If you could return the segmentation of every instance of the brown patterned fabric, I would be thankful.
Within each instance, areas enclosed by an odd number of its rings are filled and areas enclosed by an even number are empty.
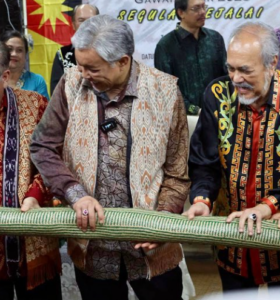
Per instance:
[[[20,126],[20,142],[19,165],[18,194],[20,206],[31,187],[35,185],[41,188],[41,192],[44,196],[43,202],[46,202],[47,198],[51,200],[50,194],[45,188],[42,183],[42,179],[40,178],[31,162],[29,148],[31,137],[35,127],[41,118],[48,103],[46,99],[37,93],[15,89],[14,92],[17,98]],[[22,252],[20,266],[22,275],[27,275],[28,279],[28,289],[31,289],[51,278],[61,271],[61,266],[60,255],[58,249],[58,240],[53,238],[39,237],[26,237],[21,239]],[[3,244],[3,237],[1,237],[0,244],[0,279],[7,279],[5,259],[5,248]],[[3,151],[3,145],[4,139],[1,134],[4,129],[5,112],[2,107],[0,111],[0,156],[2,159]],[[0,190],[2,193],[2,171],[0,168]]]
[[[96,93],[87,80],[83,79],[77,68],[72,68],[60,82],[36,131],[32,145],[33,159],[38,166],[46,184],[50,187],[52,192],[59,197],[67,199],[73,205],[72,198],[77,200],[86,194],[93,196],[105,207],[130,207],[130,201],[134,206],[149,209],[156,209],[174,213],[180,213],[188,194],[190,184],[187,172],[188,140],[187,120],[182,97],[179,91],[174,77],[137,63],[133,60],[129,84],[119,96],[110,101],[105,93]],[[178,251],[174,251],[174,245],[165,245],[157,251],[145,254],[135,250],[129,242],[124,243],[103,241],[90,242],[71,239],[68,244],[68,250],[76,266],[92,276],[104,279],[109,278],[117,279],[121,254],[124,259],[130,279],[157,275],[177,266],[182,257],[182,251],[177,243],[175,246]],[[113,117],[117,119],[117,128],[105,135],[98,129],[98,120],[101,105],[106,118]],[[130,177],[128,173],[127,145],[132,146],[129,167]],[[129,125],[130,125],[132,142],[128,142]],[[156,255],[162,258],[163,263],[156,262]],[[63,162],[60,158],[63,144]],[[47,123],[51,118],[52,126]]]
[[[184,124],[185,118],[185,107],[183,101],[179,100],[175,102],[173,117],[171,125],[171,129],[169,135],[166,156],[166,160],[163,166],[164,176],[160,192],[158,198],[158,202],[157,211],[166,211],[174,213],[181,213],[180,209],[184,206],[185,200],[184,196],[188,191],[190,184],[188,180],[188,169],[186,159],[186,155],[188,151],[188,130]],[[178,99],[182,96],[178,93]]]
[[[106,136],[101,131],[98,135],[96,112],[97,108],[97,96],[90,90],[76,90],[80,83],[79,74],[72,68],[66,76],[66,93],[70,115],[64,143],[64,160],[66,164],[84,186],[86,191],[99,200],[104,207],[129,207],[128,180],[126,173],[126,152],[128,132],[131,118],[131,128],[132,144],[130,166],[130,184],[133,206],[148,209],[155,209],[158,204],[158,194],[163,183],[163,193],[160,197],[162,209],[173,212],[180,212],[186,199],[186,194],[188,190],[187,179],[187,155],[188,133],[186,125],[186,118],[181,95],[178,96],[178,89],[174,78],[156,70],[140,64],[136,67],[134,62],[128,86],[122,98],[117,98],[112,100],[106,99],[106,95],[101,99],[105,114],[105,119],[114,117],[119,125],[117,130],[110,131]],[[106,279],[118,279],[119,273],[120,259],[122,254],[127,269],[129,281],[145,277],[148,273],[153,277],[177,266],[182,258],[182,251],[179,245],[166,245],[160,250],[162,261],[154,264],[156,252],[146,256],[139,250],[135,251],[129,242],[118,243],[107,241],[90,241],[86,254],[85,267],[85,273],[95,278]],[[73,247],[70,240],[70,249],[77,253],[77,248]],[[95,190],[94,180],[87,180],[97,178],[97,184]],[[91,149],[96,149],[99,144],[98,154]],[[165,164],[167,154],[170,160]],[[175,192],[170,192],[171,184]],[[76,257],[72,256],[72,260],[76,262]],[[171,204],[166,205],[171,197]],[[82,251],[79,256],[86,253]],[[165,178],[164,167],[167,175]],[[79,135],[75,134],[79,129]],[[83,149],[79,149],[82,143]]]
[[[182,99],[181,94],[178,98],[178,89],[174,78],[155,69],[139,64],[139,78],[137,82],[137,90],[138,96],[134,99],[131,114],[131,126],[132,144],[130,168],[134,171],[130,173],[130,185],[134,207],[153,209],[157,207],[157,199],[164,175],[163,167],[171,165],[166,163],[166,159],[170,130],[177,132],[183,140],[178,145],[171,143],[176,152],[176,162],[183,166],[181,170],[177,165],[169,175],[177,174],[174,178],[184,181],[188,181],[186,161],[187,142],[188,138],[187,133],[186,116],[181,113],[182,122],[176,123],[179,119],[176,114],[173,120],[173,111],[182,107],[178,105]],[[92,89],[86,88],[78,89],[82,83],[81,75],[76,68],[71,68],[68,73],[66,79],[65,91],[69,112],[69,119],[65,136],[63,153],[66,166],[70,169],[88,194],[95,195],[95,189],[98,156],[98,152],[91,149],[97,149],[98,137],[97,101]],[[187,185],[183,192],[189,189]],[[114,110],[113,114],[108,117],[115,115]]]
[[[126,208],[130,207],[128,188],[129,183],[126,174],[127,163],[126,159],[127,147],[127,138],[129,131],[131,112],[133,100],[137,97],[136,80],[138,76],[134,63],[132,70],[130,79],[124,95],[120,97],[110,100],[103,94],[97,94],[98,100],[102,102],[103,111],[105,119],[114,117],[120,126],[106,134],[101,131],[99,133],[98,163],[97,176],[97,184],[95,193],[95,197],[103,207],[122,207]],[[128,279],[132,280],[147,276],[147,268],[141,250],[135,250],[130,242],[124,242],[100,240],[90,240],[87,250],[85,268],[84,272],[89,276],[101,279],[113,279],[118,280],[120,269],[121,256],[123,256],[124,262],[128,271]]]

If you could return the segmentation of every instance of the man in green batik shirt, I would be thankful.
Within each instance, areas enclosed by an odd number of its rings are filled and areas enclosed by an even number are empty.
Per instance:
[[[214,79],[228,73],[225,65],[226,59],[226,51],[223,38],[218,32],[203,27],[205,22],[205,18],[207,7],[204,0],[175,0],[175,10],[180,23],[178,27],[163,37],[156,46],[155,55],[155,67],[160,70],[175,76],[179,78],[178,85],[183,95],[186,108],[188,115],[198,115],[200,108],[202,105],[204,91],[207,85]]]

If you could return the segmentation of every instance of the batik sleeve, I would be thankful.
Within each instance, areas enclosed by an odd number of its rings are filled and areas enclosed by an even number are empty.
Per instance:
[[[50,189],[53,194],[60,199],[66,199],[71,205],[82,197],[86,195],[85,191],[65,164],[62,158],[62,151],[66,129],[68,124],[69,114],[66,95],[65,94],[65,82],[64,77],[62,77],[41,120],[33,134],[30,148],[32,160],[42,177],[46,186]]]
[[[189,146],[188,145],[188,126],[186,113],[181,93],[178,88],[178,97],[175,104],[171,127],[170,129],[169,138],[167,149],[166,161],[163,168],[164,172],[164,177],[158,199],[158,211],[166,211],[174,213],[181,213],[189,193],[190,183],[188,172],[188,167],[187,163]]]

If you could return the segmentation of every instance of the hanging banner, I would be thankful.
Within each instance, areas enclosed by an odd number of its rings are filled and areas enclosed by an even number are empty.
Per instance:
[[[83,0],[84,3],[88,2],[98,7],[101,14],[107,14],[128,22],[133,30],[136,44],[134,58],[148,65],[153,66],[154,52],[156,45],[162,36],[175,29],[178,22],[174,7],[174,0],[122,0],[114,1],[114,4],[108,6],[108,2],[103,0]],[[280,4],[280,0],[206,0],[205,2],[208,7],[206,17],[205,27],[215,30],[222,34],[227,45],[230,33],[237,26],[247,21],[260,21],[268,24],[275,28],[280,28],[280,17],[279,19]]]
[[[108,1],[99,0],[27,0],[27,9],[28,29],[34,40],[34,49],[30,56],[30,63],[31,71],[43,75],[49,87],[50,77],[53,60],[56,52],[62,45],[70,44],[70,39],[74,32],[71,23],[71,15],[75,6],[81,3],[89,3],[98,7],[101,14],[107,14],[129,23],[134,33],[135,41],[135,51],[134,58],[148,65],[153,66],[154,56],[154,52],[156,45],[162,36],[175,29],[178,22],[174,7],[174,0],[125,0],[111,1],[109,6]],[[222,34],[227,45],[230,33],[237,26],[247,21],[260,21],[268,24],[275,28],[280,28],[280,20],[279,16],[280,6],[280,0],[206,0],[205,2],[208,6],[206,17],[205,27],[213,29]]]

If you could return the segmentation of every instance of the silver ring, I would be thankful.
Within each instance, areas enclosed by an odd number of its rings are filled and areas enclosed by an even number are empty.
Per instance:
[[[255,214],[250,214],[249,217],[251,219],[254,221],[258,220],[257,219],[257,215]]]
[[[82,215],[87,217],[89,215],[89,211],[86,209],[85,208],[82,212]]]

